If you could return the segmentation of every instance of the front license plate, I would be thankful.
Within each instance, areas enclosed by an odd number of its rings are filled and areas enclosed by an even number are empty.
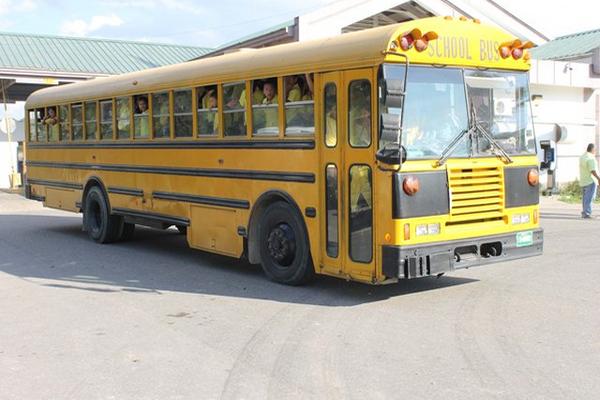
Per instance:
[[[516,243],[517,247],[521,247],[530,246],[533,244],[533,231],[526,231],[524,232],[520,232],[516,234]]]

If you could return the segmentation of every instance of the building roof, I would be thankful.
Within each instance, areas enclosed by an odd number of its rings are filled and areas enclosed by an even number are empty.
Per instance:
[[[565,60],[582,58],[591,55],[593,49],[600,47],[600,29],[567,35],[559,37],[540,46],[531,50],[532,57],[536,59],[549,60]]]
[[[96,75],[112,75],[182,62],[195,58],[211,50],[210,48],[116,40],[68,37],[32,34],[6,33],[0,33],[0,69],[20,69],[56,72],[90,73]]]
[[[195,58],[201,58],[209,56],[221,55],[231,50],[239,48],[258,48],[267,45],[281,44],[297,40],[296,34],[297,26],[297,19],[293,19],[274,26],[247,35],[219,46]]]

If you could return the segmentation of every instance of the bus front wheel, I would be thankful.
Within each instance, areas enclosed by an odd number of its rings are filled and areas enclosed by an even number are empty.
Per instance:
[[[301,216],[286,202],[277,202],[270,205],[265,211],[260,221],[259,230],[260,251],[261,265],[268,278],[276,282],[291,285],[299,285],[309,282],[314,276],[314,270],[309,245],[308,236]]]
[[[99,187],[95,186],[89,190],[85,199],[84,214],[84,221],[85,229],[92,240],[101,243],[109,243],[119,239],[122,229],[123,219],[118,216],[110,215],[109,210],[108,203],[103,193]]]

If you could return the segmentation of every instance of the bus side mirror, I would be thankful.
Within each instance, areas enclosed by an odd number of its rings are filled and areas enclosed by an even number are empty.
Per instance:
[[[383,101],[384,107],[389,108],[387,109],[394,108],[401,109],[403,106],[403,100],[405,95],[404,88],[404,84],[403,80],[395,79],[389,79],[385,81],[383,97]]]
[[[556,142],[551,140],[540,140],[540,146],[544,155],[540,164],[540,170],[545,170],[554,171],[556,168]]]

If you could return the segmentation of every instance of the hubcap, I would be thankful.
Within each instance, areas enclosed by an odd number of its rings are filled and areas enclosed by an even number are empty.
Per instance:
[[[267,244],[269,253],[272,259],[278,264],[285,267],[291,265],[295,258],[296,246],[294,231],[290,226],[284,223],[281,223],[272,229],[267,238]]]

